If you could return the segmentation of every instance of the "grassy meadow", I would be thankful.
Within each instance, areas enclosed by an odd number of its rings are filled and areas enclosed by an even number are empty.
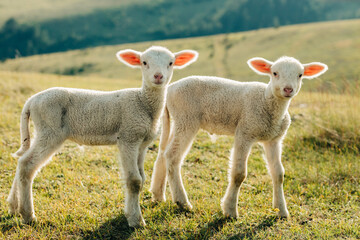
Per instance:
[[[360,239],[360,123],[359,51],[360,45],[360,20],[292,26],[234,34],[178,40],[111,46],[10,60],[0,65],[0,239]],[[127,68],[116,61],[114,55],[117,50],[127,48],[142,50],[153,44],[163,45],[174,51],[192,47],[200,52],[199,61],[185,69],[174,72],[174,80],[192,74],[199,74],[225,76],[240,80],[268,80],[258,76],[247,67],[246,60],[254,56],[261,56],[273,60],[282,55],[295,56],[303,62],[318,61],[328,64],[330,70],[319,79],[304,82],[304,88],[292,102],[289,110],[292,117],[292,124],[284,141],[282,160],[286,171],[284,190],[291,218],[287,219],[276,219],[276,209],[272,208],[272,184],[262,157],[264,151],[258,146],[254,146],[249,159],[248,176],[240,191],[238,219],[225,219],[221,213],[220,200],[226,191],[228,162],[233,137],[220,136],[214,144],[205,131],[199,133],[184,163],[182,173],[185,186],[194,209],[189,212],[183,212],[172,203],[169,190],[167,194],[168,201],[158,204],[152,203],[149,188],[152,169],[158,150],[158,140],[149,147],[145,165],[147,180],[141,196],[141,207],[147,226],[140,229],[129,228],[123,213],[124,198],[116,147],[80,147],[71,142],[67,142],[35,179],[33,187],[35,211],[39,222],[31,226],[21,224],[21,218],[8,216],[6,199],[10,189],[15,172],[17,160],[10,155],[19,148],[19,116],[26,99],[36,92],[55,86],[110,90],[140,86],[140,74],[136,70]],[[83,76],[60,76],[67,73]]]

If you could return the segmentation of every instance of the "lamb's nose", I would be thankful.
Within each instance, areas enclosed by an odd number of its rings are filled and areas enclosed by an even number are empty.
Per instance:
[[[289,94],[293,92],[293,88],[287,87],[285,87],[284,90],[285,93]]]
[[[160,73],[156,73],[154,76],[155,79],[157,80],[161,80],[163,77],[164,76]]]

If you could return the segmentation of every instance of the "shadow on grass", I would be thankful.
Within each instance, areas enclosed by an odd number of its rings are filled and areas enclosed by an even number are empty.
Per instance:
[[[16,222],[16,217],[8,214],[0,216],[0,231],[4,234],[6,233],[14,227],[17,226],[21,225],[20,224],[17,220]]]
[[[130,238],[132,234],[135,230],[135,228],[129,227],[125,215],[120,215],[116,217],[107,221],[100,226],[96,230],[88,231],[80,232],[84,239],[126,239]],[[10,215],[6,215],[4,216],[0,216],[0,230],[5,236],[10,230],[11,232],[14,228],[18,228],[22,229],[27,227],[25,226],[30,226],[35,229],[49,229],[56,228],[56,225],[49,221],[43,222],[34,222],[30,224],[22,224],[18,218]]]
[[[250,239],[257,239],[256,234],[257,232],[262,231],[272,226],[278,221],[282,219],[275,216],[270,216],[272,217],[266,217],[263,221],[258,224],[257,225],[246,228],[243,232],[232,236],[227,239],[245,239],[243,238]]]
[[[22,223],[22,219],[20,216],[6,215],[0,217],[0,230],[3,234],[7,234],[9,232],[14,231],[14,229],[25,229],[31,227],[29,228],[38,229],[45,229],[43,228],[50,229],[56,229],[56,225],[49,221],[41,222],[38,221],[25,224],[26,223]]]
[[[199,230],[199,232],[191,236],[189,239],[208,239],[210,238],[221,230],[224,225],[228,222],[234,221],[233,219],[224,217],[219,217],[208,223],[203,227]]]
[[[120,215],[116,217],[107,221],[100,226],[96,229],[92,231],[88,231],[83,234],[85,236],[82,238],[88,240],[93,239],[126,239],[130,238],[132,234],[135,230],[135,228],[129,227],[125,216],[124,215]]]
[[[152,202],[146,207],[154,210],[154,214],[152,217],[153,221],[158,221],[163,222],[167,217],[169,215],[177,217],[182,215],[189,218],[193,216],[193,211],[181,207],[176,204],[174,204],[171,202],[160,202]]]

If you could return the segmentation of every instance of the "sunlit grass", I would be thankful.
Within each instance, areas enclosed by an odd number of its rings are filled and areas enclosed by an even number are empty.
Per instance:
[[[291,130],[295,133],[301,132],[301,140],[319,148],[331,148],[340,152],[345,151],[349,151],[360,154],[360,130],[359,126],[360,120],[360,107],[358,103],[360,102],[360,95],[356,94],[335,94],[314,92],[310,93],[306,92],[302,92],[293,102],[290,111],[293,115],[293,126]],[[360,88],[359,88],[354,92],[360,92]]]
[[[239,206],[239,218],[235,220],[225,219],[221,213],[220,200],[226,191],[228,161],[233,138],[221,136],[214,144],[204,131],[199,133],[190,152],[186,158],[182,172],[184,183],[194,209],[190,212],[183,212],[170,201],[170,192],[166,193],[168,201],[158,204],[152,203],[149,188],[153,164],[157,155],[158,141],[151,145],[146,158],[145,167],[147,178],[141,197],[141,208],[148,226],[142,229],[132,229],[128,227],[123,211],[123,191],[119,170],[116,147],[86,147],[82,150],[70,141],[53,157],[53,161],[43,169],[35,180],[33,188],[35,209],[39,221],[35,226],[21,225],[21,218],[8,216],[6,199],[14,176],[17,162],[11,155],[19,146],[19,119],[21,108],[28,97],[37,92],[52,86],[60,86],[109,90],[140,86],[140,81],[94,78],[66,77],[62,76],[0,72],[0,238],[11,239],[154,239],[280,239],[318,239],[335,238],[355,239],[360,238],[359,141],[359,123],[360,115],[359,96],[348,93],[344,95],[301,91],[289,107],[293,121],[284,143],[283,162],[286,172],[284,190],[291,218],[284,220],[275,218],[276,209],[272,209],[272,184],[262,157],[263,151],[259,146],[255,146],[249,159],[248,176],[240,191]]]

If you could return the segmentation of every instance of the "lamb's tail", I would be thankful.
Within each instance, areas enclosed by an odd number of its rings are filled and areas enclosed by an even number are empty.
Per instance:
[[[19,150],[12,155],[15,157],[19,157],[23,155],[30,147],[30,134],[29,130],[30,118],[30,105],[29,100],[25,105],[22,111],[20,121],[20,126],[21,142],[21,146]]]
[[[162,151],[163,152],[164,152],[166,147],[168,143],[170,132],[170,117],[169,112],[167,108],[167,106],[165,106],[164,111],[162,118],[162,131],[161,133],[159,146]]]

